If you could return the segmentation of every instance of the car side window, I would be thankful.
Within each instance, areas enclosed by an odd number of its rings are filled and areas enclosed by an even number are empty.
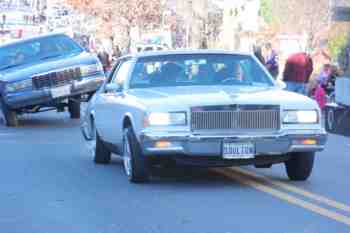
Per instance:
[[[126,61],[122,62],[119,66],[118,70],[113,75],[111,83],[115,83],[121,86],[123,86],[124,82],[128,76],[129,74],[132,63],[131,59]]]

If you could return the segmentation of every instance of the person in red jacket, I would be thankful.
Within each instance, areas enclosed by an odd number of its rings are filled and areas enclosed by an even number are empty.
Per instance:
[[[286,84],[287,85],[286,89],[289,91],[295,92],[306,95],[307,93],[306,89],[306,85],[309,81],[311,75],[313,71],[313,63],[312,58],[307,54],[302,52],[300,53],[296,53],[291,55],[287,60],[283,74],[283,80]]]

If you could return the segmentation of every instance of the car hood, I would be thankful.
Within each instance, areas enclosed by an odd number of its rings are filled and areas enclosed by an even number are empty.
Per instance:
[[[55,58],[49,59],[42,61],[34,62],[30,63],[4,70],[0,71],[0,81],[7,82],[19,81],[25,79],[29,78],[34,75],[64,68],[74,66],[88,64],[97,63],[97,57],[87,52],[83,52],[78,54],[72,54]]]
[[[170,87],[139,89],[133,89],[128,91],[128,95],[136,99],[146,107],[153,110],[160,111],[165,108],[170,111],[185,110],[191,107],[200,106],[224,105],[239,104],[277,105],[281,105],[283,109],[314,109],[318,108],[317,103],[313,100],[305,96],[287,91],[281,90],[275,87],[268,88],[264,87],[230,86],[192,86],[190,87]]]

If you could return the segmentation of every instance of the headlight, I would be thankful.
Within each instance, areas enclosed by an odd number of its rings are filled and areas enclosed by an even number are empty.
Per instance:
[[[9,92],[13,92],[24,89],[31,88],[32,88],[32,79],[27,79],[25,80],[19,81],[7,84],[6,87],[6,91]]]
[[[86,76],[91,76],[99,73],[103,71],[102,66],[100,64],[96,63],[96,64],[85,65],[80,67],[81,73],[81,74],[83,77]]]
[[[187,124],[186,113],[187,112],[172,112],[168,113],[150,113],[147,118],[147,124],[150,126],[158,126],[185,125]]]
[[[314,124],[319,122],[319,118],[318,113],[316,110],[286,110],[285,112],[284,110],[283,123],[288,124]]]

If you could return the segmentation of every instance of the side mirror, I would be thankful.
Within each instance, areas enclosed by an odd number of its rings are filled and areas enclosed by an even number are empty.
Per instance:
[[[282,90],[286,88],[287,86],[285,82],[283,81],[278,79],[277,81],[276,79],[276,86],[280,89]]]
[[[120,92],[122,91],[122,87],[119,85],[115,83],[108,83],[107,85],[106,83],[105,90],[107,92]]]

